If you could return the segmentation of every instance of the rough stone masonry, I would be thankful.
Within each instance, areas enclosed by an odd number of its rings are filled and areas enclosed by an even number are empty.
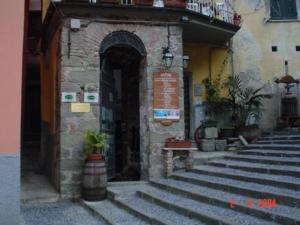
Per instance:
[[[100,83],[100,59],[99,50],[103,39],[109,34],[114,31],[126,31],[131,32],[138,36],[144,44],[147,52],[147,57],[142,61],[143,67],[141,71],[139,84],[140,112],[140,147],[141,173],[142,179],[146,179],[150,177],[160,177],[163,173],[163,160],[162,149],[166,138],[173,136],[184,136],[183,94],[182,43],[182,29],[178,26],[170,26],[170,49],[174,56],[173,65],[171,69],[172,72],[177,72],[179,76],[179,106],[181,110],[180,121],[172,124],[171,126],[164,126],[153,121],[153,110],[152,106],[153,102],[153,73],[163,69],[162,59],[162,47],[167,47],[167,26],[163,26],[128,24],[113,24],[92,22],[86,27],[82,28],[77,32],[71,32],[70,35],[71,46],[70,51],[70,57],[68,57],[68,29],[69,19],[65,19],[61,37],[62,64],[61,85],[61,92],[80,92],[82,86],[89,91],[99,91]],[[80,196],[81,176],[83,164],[83,158],[79,155],[83,142],[82,132],[87,129],[100,129],[100,116],[99,112],[100,104],[92,104],[90,113],[72,113],[70,110],[70,103],[61,103],[61,108],[60,113],[61,119],[60,148],[60,173],[61,193],[62,197],[76,197]],[[81,20],[82,24],[88,24],[88,21]]]

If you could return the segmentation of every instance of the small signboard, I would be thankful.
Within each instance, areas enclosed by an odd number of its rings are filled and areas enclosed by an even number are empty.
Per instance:
[[[154,97],[153,102],[153,114],[156,121],[163,122],[167,125],[171,125],[173,121],[177,121],[180,119],[179,100],[179,87],[178,74],[174,72],[160,71],[162,72],[154,73],[153,78]]]
[[[98,103],[99,99],[99,94],[97,93],[91,93],[85,92],[84,95],[84,102],[89,103]]]
[[[90,104],[88,103],[71,103],[71,112],[79,112],[81,113],[90,112]]]
[[[76,93],[74,92],[62,92],[62,102],[75,102],[77,101],[76,97]]]

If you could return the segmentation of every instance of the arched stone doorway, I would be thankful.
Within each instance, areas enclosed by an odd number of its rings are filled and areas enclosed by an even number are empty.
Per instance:
[[[106,36],[103,40],[100,47],[101,72],[100,77],[100,94],[101,98],[100,109],[100,122],[101,130],[109,134],[109,146],[106,153],[107,161],[108,177],[112,180],[122,181],[129,180],[140,180],[140,149],[140,97],[142,93],[140,89],[140,77],[143,72],[143,62],[146,55],[146,51],[143,43],[137,35],[126,31],[116,31]]]

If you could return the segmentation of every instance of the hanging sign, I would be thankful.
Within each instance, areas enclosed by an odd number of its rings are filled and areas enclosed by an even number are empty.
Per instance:
[[[159,121],[166,120],[180,120],[179,99],[179,89],[178,74],[174,72],[169,72],[161,71],[163,72],[154,73],[153,78],[154,99],[153,102],[154,115],[154,119]]]
[[[99,99],[99,94],[97,93],[91,93],[85,92],[84,95],[84,102],[91,103],[98,103]]]
[[[74,92],[62,92],[62,102],[76,102],[77,98],[76,100],[76,93]]]

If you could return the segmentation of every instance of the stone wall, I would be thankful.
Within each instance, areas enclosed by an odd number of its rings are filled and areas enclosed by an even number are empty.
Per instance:
[[[153,113],[152,109],[153,93],[152,74],[162,69],[162,47],[167,47],[167,27],[163,26],[124,24],[110,24],[80,20],[82,24],[88,24],[88,26],[82,28],[77,32],[71,32],[70,37],[71,42],[70,51],[70,58],[68,58],[68,27],[69,21],[67,18],[62,33],[61,47],[62,53],[61,92],[76,92],[80,93],[82,86],[91,91],[99,91],[100,61],[99,50],[101,43],[105,36],[114,31],[120,31],[122,30],[132,32],[138,36],[143,42],[147,51],[147,55],[141,64],[140,87],[140,137],[141,169],[142,179],[146,179],[150,177],[158,177],[162,175],[163,167],[162,147],[166,138],[175,135],[184,135],[184,114],[181,110],[181,117],[180,121],[170,126],[163,126],[153,121]],[[81,174],[82,170],[83,162],[80,152],[83,142],[82,132],[87,129],[100,129],[99,110],[99,104],[93,104],[90,113],[70,113],[70,103],[61,103],[61,131],[60,135],[61,153],[60,165],[61,171],[61,193],[63,197],[77,197],[80,193]],[[171,71],[179,73],[180,95],[180,108],[183,110],[182,36],[182,31],[180,27],[174,26],[170,26],[170,41],[171,51],[175,57]]]

